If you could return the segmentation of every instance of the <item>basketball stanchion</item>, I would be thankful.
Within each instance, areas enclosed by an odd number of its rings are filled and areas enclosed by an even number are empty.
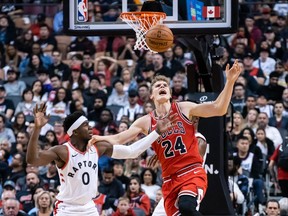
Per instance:
[[[134,46],[134,50],[142,50],[142,49],[151,51],[151,52],[155,53],[158,51],[155,51],[148,47],[148,46],[145,39],[146,34],[150,28],[151,28],[159,24],[163,24],[163,20],[166,18],[166,14],[162,12],[152,12],[145,11],[141,12],[124,12],[120,14],[120,18],[128,24],[135,31],[136,35],[136,43]]]

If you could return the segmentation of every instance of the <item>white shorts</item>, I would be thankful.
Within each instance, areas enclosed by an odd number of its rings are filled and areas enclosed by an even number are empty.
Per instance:
[[[164,206],[164,198],[161,198],[161,199],[157,205],[152,215],[153,216],[166,216],[166,214]]]
[[[86,204],[84,205],[74,205],[61,202],[63,201],[58,201],[58,199],[55,203],[54,214],[54,216],[99,216],[97,209],[94,202],[92,200]]]

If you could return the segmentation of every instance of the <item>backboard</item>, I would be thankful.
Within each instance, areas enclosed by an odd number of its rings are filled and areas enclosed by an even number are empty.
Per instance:
[[[238,16],[238,1],[228,0],[160,0],[163,11],[166,13],[167,17],[164,23],[172,30],[175,35],[192,35],[231,33],[237,30]],[[108,35],[112,36],[117,35],[131,35],[135,34],[132,28],[118,17],[123,12],[140,11],[144,0],[95,0],[64,0],[64,29],[68,35],[84,35],[82,36]]]

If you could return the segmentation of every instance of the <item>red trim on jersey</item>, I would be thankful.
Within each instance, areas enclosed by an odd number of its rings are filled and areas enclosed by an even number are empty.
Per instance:
[[[71,147],[72,148],[77,152],[83,155],[86,155],[84,154],[88,151],[86,150],[83,152],[82,152],[73,146],[70,142],[70,140],[68,143]]]
[[[192,125],[194,124],[187,118],[189,117],[187,117],[182,113],[178,104],[178,103],[175,102],[175,106],[178,112],[178,113],[183,121],[185,121],[187,124]]]
[[[56,200],[54,210],[54,215],[57,215],[57,212],[59,204],[63,203],[63,201]]]
[[[68,146],[64,145],[67,149],[67,158],[63,167],[59,168],[59,169],[63,170],[67,165],[69,161],[69,157],[70,155]]]
[[[188,173],[195,170],[195,169],[202,168],[202,164],[198,163],[194,163],[196,164],[192,164],[181,169],[175,173],[175,174],[163,177],[162,176],[163,182],[165,179],[165,181],[170,179],[174,177],[179,177]]]

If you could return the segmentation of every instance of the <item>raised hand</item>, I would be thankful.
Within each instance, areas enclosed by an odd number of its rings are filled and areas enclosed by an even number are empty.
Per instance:
[[[35,128],[41,128],[48,122],[50,115],[46,116],[46,111],[47,107],[45,103],[41,103],[39,107],[38,108],[38,104],[36,104],[35,108],[33,110],[35,126]]]
[[[156,130],[156,132],[160,134],[166,131],[170,128],[174,126],[179,117],[177,113],[171,115],[169,112],[169,115],[167,117],[163,118],[160,117],[157,121]]]
[[[98,141],[99,141],[98,137],[100,136],[97,135],[93,135],[91,139],[88,141],[87,148],[88,149],[92,146]]]
[[[230,69],[230,65],[228,64],[226,65],[226,69],[225,71],[228,82],[229,81],[235,82],[240,74],[241,73],[241,69],[238,63],[238,59],[236,59],[234,63]]]

